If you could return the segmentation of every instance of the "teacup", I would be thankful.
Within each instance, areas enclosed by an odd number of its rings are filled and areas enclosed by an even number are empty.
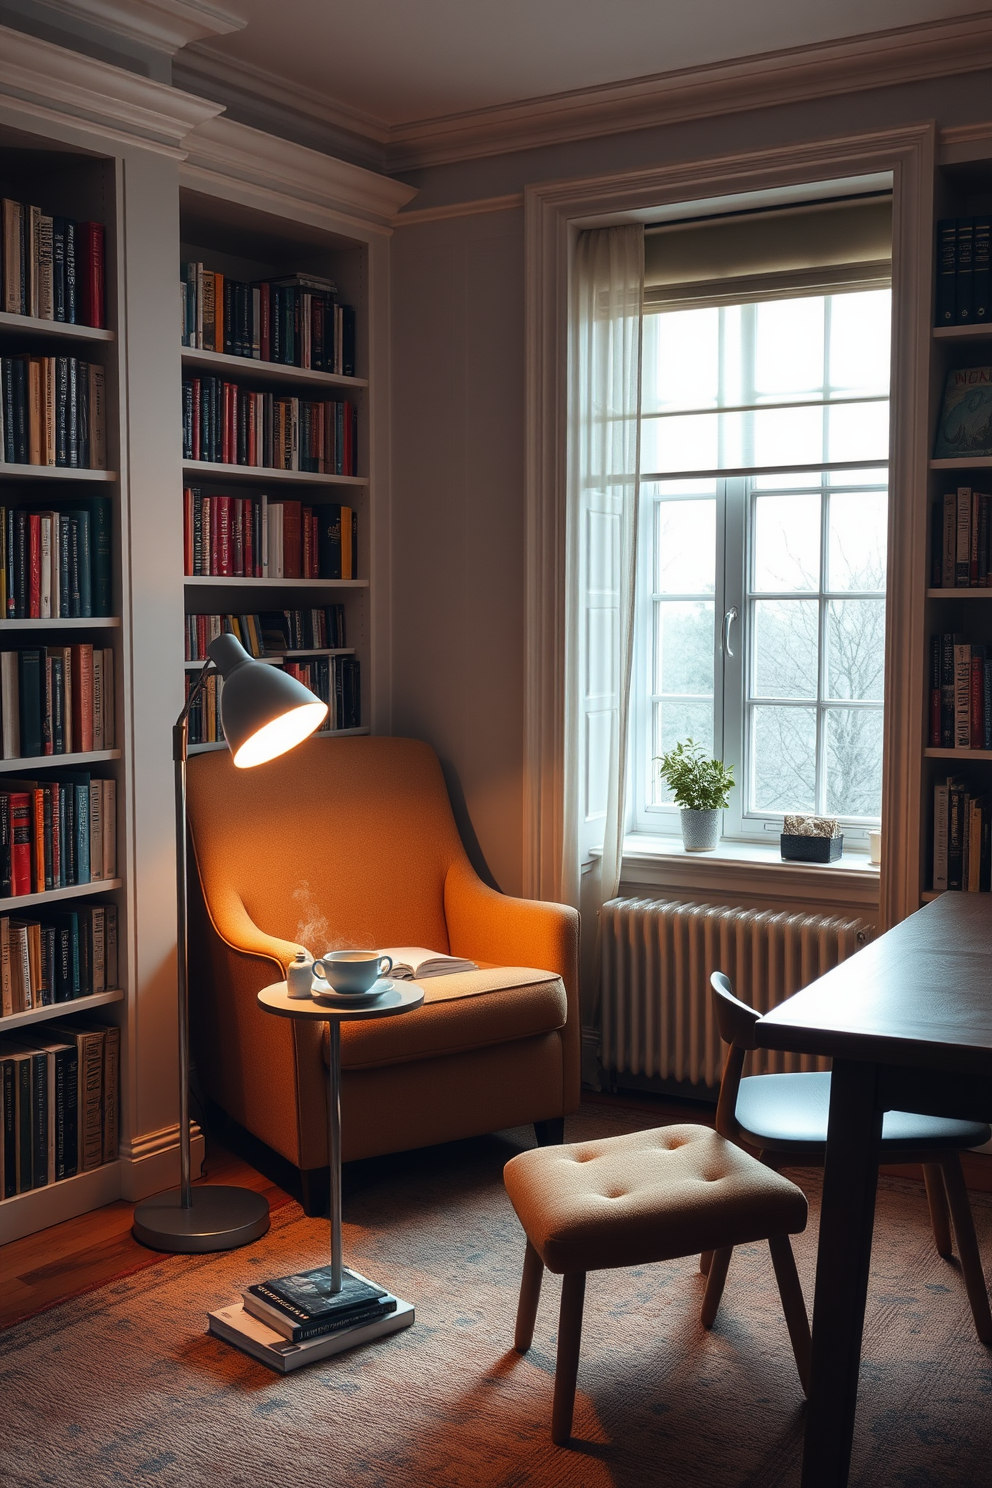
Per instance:
[[[386,975],[393,965],[392,958],[371,950],[344,950],[328,952],[320,959],[313,962],[313,974],[325,980],[332,989],[340,993],[358,994],[369,991],[378,979]]]

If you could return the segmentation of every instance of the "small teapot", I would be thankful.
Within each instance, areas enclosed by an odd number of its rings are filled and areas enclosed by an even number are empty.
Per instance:
[[[286,980],[287,996],[292,999],[310,998],[313,977],[312,966],[312,958],[306,950],[298,950],[294,960],[288,967]]]

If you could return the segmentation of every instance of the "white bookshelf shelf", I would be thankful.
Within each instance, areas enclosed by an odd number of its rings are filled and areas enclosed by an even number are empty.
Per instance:
[[[212,588],[227,588],[231,587],[263,589],[363,589],[368,587],[368,579],[299,579],[216,576],[187,576],[184,581],[187,587]]]
[[[113,1202],[121,1197],[121,1162],[117,1160],[66,1179],[18,1194],[0,1202],[0,1243],[27,1235]]]
[[[118,878],[97,880],[87,883],[72,885],[63,888],[10,897],[0,898],[0,913],[78,898],[117,889],[122,886],[122,880]]]
[[[204,461],[183,461],[183,475],[198,477],[201,481],[207,479],[271,484],[276,483],[361,489],[368,486],[367,478],[278,469],[267,467]],[[20,469],[37,467],[15,467]]]
[[[199,369],[218,373],[227,371],[260,380],[343,391],[364,389],[368,387],[367,379],[351,377],[249,358],[184,347],[182,351],[182,364],[185,369]]]
[[[278,654],[252,658],[267,664],[278,665],[287,659],[292,659],[312,657],[327,657],[339,655],[355,655],[355,648],[328,648],[326,649],[290,650]],[[184,669],[192,671],[199,671],[206,664],[207,658],[196,660],[189,660],[184,662]]]
[[[121,758],[121,751],[116,749],[87,752],[78,752],[7,759],[0,759],[0,771],[16,771],[83,766],[90,764],[117,760]]]
[[[101,483],[111,483],[117,481],[117,471],[109,470],[0,462],[0,480],[65,480]]]
[[[938,340],[965,341],[977,339],[992,339],[992,326],[987,323],[980,324],[933,327],[933,339]]]
[[[330,739],[344,737],[369,735],[371,731],[367,725],[362,727],[324,732],[319,731],[310,737],[314,739]],[[227,741],[219,741],[190,745],[188,751],[189,755],[227,749]],[[1,909],[4,901],[0,901]]]
[[[102,617],[38,619],[0,619],[0,633],[4,630],[38,630],[53,631],[69,629],[79,630],[121,628],[121,619],[117,616]]]
[[[923,751],[926,758],[940,758],[966,760],[992,760],[992,751],[988,750],[928,747]]]
[[[992,469],[992,456],[970,456],[972,457],[932,459],[930,463],[930,470],[949,470]]]
[[[992,600],[992,587],[981,587],[944,588],[931,588],[927,590],[927,598],[940,599],[981,599]]]
[[[90,1011],[95,1008],[123,1000],[124,990],[117,988],[75,999],[0,1017],[0,1037],[12,1029]]]
[[[113,331],[76,324],[72,324],[6,312],[0,312],[0,331],[11,331],[35,340],[54,338],[80,342],[109,342],[115,339]]]

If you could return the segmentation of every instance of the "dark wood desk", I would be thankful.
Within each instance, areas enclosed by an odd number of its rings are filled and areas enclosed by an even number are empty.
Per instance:
[[[829,1056],[834,1060],[814,1302],[811,1379],[801,1488],[843,1488],[848,1479],[873,1228],[879,1140],[884,1110],[897,1109],[989,1121],[992,1117],[992,896],[950,892],[921,910],[761,1019],[755,1027],[759,1046]]]

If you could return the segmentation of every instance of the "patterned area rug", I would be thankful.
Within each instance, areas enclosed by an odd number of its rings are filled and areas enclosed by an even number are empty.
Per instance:
[[[805,1413],[765,1246],[737,1251],[716,1328],[708,1334],[697,1323],[703,1285],[694,1259],[589,1277],[573,1447],[554,1448],[549,1433],[559,1279],[546,1277],[533,1351],[521,1358],[511,1348],[524,1239],[501,1184],[502,1165],[533,1136],[522,1130],[367,1165],[345,1206],[346,1259],[417,1306],[413,1329],[283,1377],[204,1333],[206,1310],[231,1302],[251,1281],[327,1260],[328,1226],[288,1204],[273,1215],[272,1231],[252,1248],[218,1257],[172,1257],[15,1326],[0,1336],[0,1480],[6,1487],[251,1488],[270,1482],[359,1485],[363,1488],[648,1488],[796,1488]],[[851,1488],[973,1488],[988,1481],[992,1442],[992,1355],[975,1338],[960,1273],[933,1251],[922,1185],[882,1179]],[[569,1121],[567,1135],[574,1140],[655,1124],[629,1110],[594,1105]],[[807,1296],[811,1298],[819,1175],[802,1173],[815,1217],[795,1246]],[[982,1251],[992,1258],[992,1196],[973,1195]]]

